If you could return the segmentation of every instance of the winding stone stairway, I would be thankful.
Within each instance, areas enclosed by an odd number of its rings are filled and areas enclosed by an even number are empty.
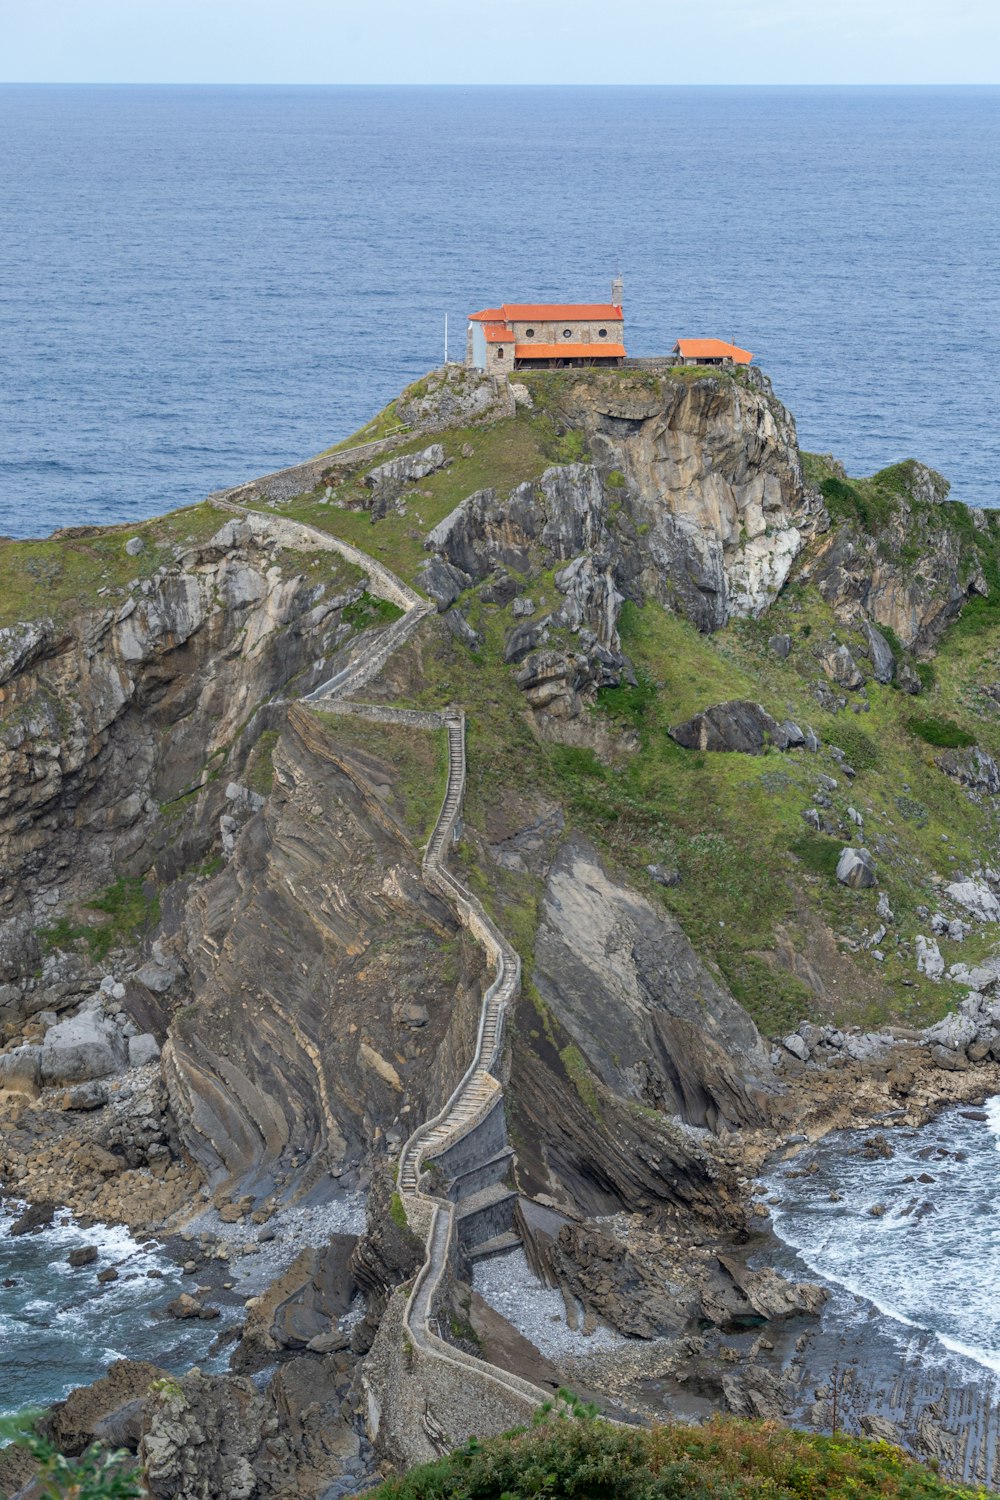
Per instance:
[[[377,1398],[369,1387],[369,1425],[375,1437],[381,1424],[393,1427],[395,1448],[413,1459],[433,1454],[477,1434],[499,1431],[528,1419],[549,1394],[529,1382],[469,1354],[440,1338],[434,1309],[461,1246],[469,1257],[503,1250],[519,1242],[512,1228],[515,1193],[502,1185],[513,1154],[507,1146],[499,1070],[506,1013],[520,987],[521,960],[469,890],[447,866],[447,856],[458,835],[466,778],[464,712],[453,708],[437,713],[344,701],[374,679],[388,660],[435,608],[381,564],[351,545],[307,525],[246,509],[220,496],[211,503],[243,518],[252,530],[276,536],[290,545],[336,551],[366,572],[370,592],[402,607],[403,615],[361,646],[349,664],[300,700],[323,710],[427,728],[444,727],[448,740],[448,775],[443,804],[423,856],[423,879],[455,912],[461,924],[485,947],[494,976],[482,999],[476,1043],[470,1063],[443,1108],[411,1134],[398,1158],[398,1187],[411,1228],[425,1239],[425,1257],[394,1334],[398,1345]],[[440,1181],[451,1182],[448,1192],[432,1190]],[[385,1420],[387,1401],[394,1406],[391,1423]]]

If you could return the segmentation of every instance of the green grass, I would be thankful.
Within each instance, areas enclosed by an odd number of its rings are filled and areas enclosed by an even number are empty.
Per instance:
[[[703,1426],[667,1425],[650,1428],[614,1427],[589,1415],[590,1410],[577,1403],[578,1419],[550,1417],[530,1429],[471,1443],[451,1454],[375,1487],[372,1500],[531,1500],[546,1496],[556,1500],[945,1500],[976,1496],[987,1500],[986,1491],[954,1485],[886,1443],[804,1433],[773,1424],[716,1419]]]
[[[340,617],[358,631],[370,628],[376,625],[387,624],[402,616],[403,610],[392,601],[372,596],[366,590],[359,599],[345,606]]]
[[[412,582],[418,566],[427,558],[422,537],[473,491],[493,487],[503,495],[521,481],[533,478],[559,459],[559,435],[546,415],[519,410],[514,418],[487,425],[459,428],[413,438],[393,451],[401,454],[422,449],[432,441],[442,444],[451,464],[422,480],[408,496],[406,517],[394,511],[374,522],[369,509],[372,493],[362,484],[364,473],[382,460],[376,459],[349,472],[337,471],[336,504],[321,505],[319,492],[297,498],[282,508],[282,513],[338,536],[384,562],[400,576]]]
[[[84,904],[84,910],[98,914],[97,920],[75,921],[66,914],[52,924],[37,930],[43,951],[67,950],[82,941],[86,944],[91,958],[95,962],[103,960],[114,948],[137,941],[141,935],[156,926],[160,918],[159,900],[155,890],[139,877],[122,877],[113,883],[107,890]]]
[[[398,1228],[408,1229],[408,1221],[405,1207],[400,1192],[393,1190],[390,1201],[390,1216]]]
[[[814,874],[831,880],[835,878],[836,870],[843,846],[842,842],[818,834],[804,833],[792,841],[790,847],[791,851],[807,870]]]
[[[446,734],[444,730],[425,730],[402,725],[388,724],[346,715],[319,713],[334,745],[346,751],[355,749],[374,759],[379,768],[378,782],[388,778],[391,784],[389,798],[393,810],[418,845],[422,845],[430,835],[440,811],[446,789],[448,762]]]
[[[276,730],[265,730],[259,736],[248,759],[245,775],[246,784],[259,795],[267,796],[273,786],[273,753],[281,734]]]
[[[82,607],[99,605],[103,600],[113,606],[131,580],[147,578],[163,564],[175,562],[175,548],[202,543],[217,531],[227,517],[205,503],[151,520],[114,528],[75,528],[76,533],[47,539],[0,542],[0,627],[49,615],[59,622],[76,616]],[[146,545],[136,558],[125,553],[125,543],[133,536],[141,537]]]

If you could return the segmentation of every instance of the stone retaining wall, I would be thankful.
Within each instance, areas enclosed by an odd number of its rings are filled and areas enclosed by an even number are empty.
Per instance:
[[[390,451],[420,435],[411,431],[406,431],[336,452],[321,455],[301,463],[214,493],[208,497],[211,501],[224,500],[239,504],[249,505],[264,500],[280,503],[298,495],[311,492],[322,482],[324,474],[332,468],[349,467]]]

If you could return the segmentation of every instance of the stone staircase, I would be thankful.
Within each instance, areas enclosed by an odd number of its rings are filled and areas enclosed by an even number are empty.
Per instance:
[[[425,1236],[426,1255],[403,1312],[402,1338],[440,1369],[437,1398],[453,1408],[453,1432],[476,1433],[470,1412],[486,1425],[501,1412],[504,1427],[524,1419],[549,1398],[544,1390],[444,1342],[436,1328],[435,1307],[450,1267],[460,1252],[470,1259],[500,1253],[520,1243],[514,1225],[517,1194],[504,1185],[514,1155],[506,1140],[502,1086],[497,1076],[506,1014],[520,987],[520,958],[467,887],[447,868],[447,857],[458,833],[466,780],[465,715],[452,707],[438,714],[344,701],[371,681],[434,608],[375,559],[331,535],[286,518],[243,509],[229,498],[211,497],[216,507],[242,516],[254,529],[270,532],[292,543],[336,551],[366,571],[369,591],[404,608],[404,615],[369,640],[363,638],[352,661],[300,701],[325,710],[425,728],[445,727],[448,739],[448,778],[441,810],[423,855],[424,882],[452,907],[461,923],[485,949],[495,974],[482,999],[476,1043],[470,1064],[440,1112],[417,1128],[400,1151],[397,1182],[411,1228]]]

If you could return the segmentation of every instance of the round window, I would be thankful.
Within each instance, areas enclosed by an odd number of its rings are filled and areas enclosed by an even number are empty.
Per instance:
[[[525,331],[526,338],[530,339],[534,338],[535,334],[534,328],[527,328]]]
[[[600,338],[607,338],[607,329],[602,327],[598,330],[598,334]]]
[[[563,333],[564,338],[568,339],[572,337],[572,330],[569,328],[564,328]]]

